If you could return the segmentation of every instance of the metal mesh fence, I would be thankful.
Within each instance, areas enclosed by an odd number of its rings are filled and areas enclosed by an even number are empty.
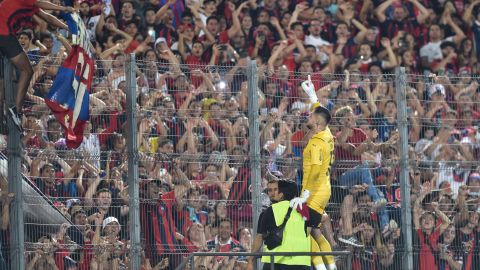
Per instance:
[[[178,265],[186,254],[197,251],[244,251],[250,248],[252,222],[252,208],[250,190],[250,172],[248,158],[248,122],[245,99],[246,92],[246,77],[237,77],[246,67],[223,67],[184,65],[178,68],[171,66],[169,70],[162,73],[155,67],[158,63],[146,61],[138,61],[139,84],[138,99],[139,106],[138,131],[138,144],[140,151],[139,173],[140,177],[140,211],[142,230],[142,239],[145,244],[145,250],[153,265],[160,263],[165,258],[169,258],[170,269]],[[157,202],[160,195],[163,202],[158,210]]]
[[[389,105],[395,99],[394,76],[386,74],[381,76],[344,73],[346,74],[314,74],[312,78],[320,103],[331,111],[333,119],[328,128],[335,137],[335,157],[330,176],[332,192],[326,212],[329,216],[322,221],[322,230],[333,249],[351,250],[354,254],[353,261],[355,267],[371,267],[401,269],[397,248],[401,249],[399,240],[400,234],[399,183],[395,178],[398,166],[396,110]],[[265,95],[264,101],[261,106],[261,127],[262,167],[278,176],[293,179],[300,185],[303,177],[302,158],[303,151],[309,139],[316,132],[309,116],[312,105],[300,85],[310,73],[297,72],[292,74],[267,74],[261,79],[260,87]],[[344,258],[337,258],[337,267],[345,267]]]
[[[137,146],[140,220],[129,221],[129,194],[126,97],[127,88],[124,55],[110,61],[96,61],[94,82],[90,99],[90,122],[86,125],[83,144],[74,151],[66,148],[63,130],[42,100],[54,80],[62,58],[41,58],[37,65],[25,107],[22,164],[24,183],[22,198],[24,202],[26,269],[56,265],[61,270],[73,260],[79,262],[79,269],[105,269],[129,265],[130,225],[140,225],[142,265],[174,270],[190,253],[198,251],[219,252],[251,252],[254,209],[252,193],[252,164],[248,110],[248,84],[245,63],[220,66],[196,65],[180,65],[175,62],[156,62],[138,58],[136,64],[136,92]],[[367,75],[354,72],[341,74],[311,74],[320,103],[329,109],[333,118],[329,128],[335,137],[335,159],[331,172],[332,193],[322,225],[323,232],[333,249],[353,251],[353,269],[401,269],[405,243],[401,230],[405,223],[401,215],[399,124],[397,115],[396,78],[393,74]],[[434,262],[438,269],[447,263],[452,269],[460,264],[478,266],[478,220],[480,176],[478,169],[478,103],[480,96],[476,79],[468,77],[455,78],[408,75],[406,79],[410,180],[413,225],[411,229],[415,265]],[[268,182],[276,177],[294,179],[300,187],[303,175],[302,154],[311,132],[310,102],[299,84],[307,79],[308,72],[290,72],[282,66],[274,73],[265,66],[259,66],[257,71],[259,116],[260,168],[261,197],[257,199],[264,208],[270,204]],[[7,192],[6,157],[1,156],[2,254],[7,265],[9,260],[8,206],[12,195]],[[224,269],[245,268],[245,257],[213,257],[202,264],[223,264]],[[338,257],[337,266],[346,268],[345,260]],[[2,136],[2,152],[6,153],[6,137]]]
[[[142,264],[156,266],[162,269],[173,269],[190,253],[196,251],[249,251],[251,242],[252,208],[250,189],[250,171],[248,157],[248,129],[245,67],[239,65],[235,67],[182,66],[139,59],[136,67],[137,87],[137,134],[140,213],[141,234]],[[61,270],[71,260],[79,262],[80,269],[109,269],[113,262],[118,268],[129,263],[129,186],[126,141],[126,83],[125,58],[121,56],[112,61],[96,61],[95,77],[90,100],[90,121],[85,127],[83,144],[76,150],[67,150],[62,128],[42,100],[51,86],[60,63],[53,59],[41,58],[37,64],[25,108],[24,124],[26,135],[22,138],[24,186],[29,192],[23,194],[25,213],[25,252],[27,269],[58,266]]]
[[[114,88],[109,85],[121,67],[112,68],[108,67],[119,63],[114,61],[97,62],[94,88],[90,100],[90,123],[85,126],[83,143],[78,149],[67,149],[63,129],[43,100],[51,87],[62,59],[41,58],[35,68],[35,72],[25,106],[23,124],[26,134],[22,138],[24,152],[23,160],[24,188],[30,191],[23,194],[25,214],[25,245],[26,269],[36,269],[41,266],[53,270],[55,265],[61,270],[76,260],[80,269],[99,269],[110,264],[119,266],[127,264],[127,256],[129,248],[128,211],[126,192],[126,173],[125,144],[123,136],[124,112],[122,105],[123,94],[116,84]]]
[[[478,156],[479,143],[478,118],[478,107],[479,95],[477,79],[464,74],[458,77],[436,76],[412,76],[408,77],[407,98],[407,109],[409,125],[410,178],[412,187],[413,223],[412,234],[416,261],[423,266],[431,261],[431,252],[425,249],[429,239],[437,256],[434,262],[437,267],[464,268],[476,269],[479,264],[478,242],[479,236],[479,188],[480,184]],[[424,235],[431,235],[428,240]]]

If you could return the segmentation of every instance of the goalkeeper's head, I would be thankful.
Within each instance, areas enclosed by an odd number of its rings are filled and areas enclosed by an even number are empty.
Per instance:
[[[331,119],[331,115],[329,110],[325,107],[321,105],[318,105],[313,107],[312,117],[314,118],[315,122],[321,125],[326,126],[330,123]]]

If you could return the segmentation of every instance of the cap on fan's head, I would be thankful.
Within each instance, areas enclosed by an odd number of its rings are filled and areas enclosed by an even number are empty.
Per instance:
[[[325,107],[321,105],[314,107],[313,111],[313,115],[314,114],[324,115],[324,116],[326,120],[327,124],[329,124],[331,120],[331,114],[329,110]]]
[[[165,38],[164,37],[160,37],[158,38],[157,38],[154,44],[154,48],[158,47],[156,46],[162,43],[167,43]]]
[[[119,226],[120,224],[117,218],[116,218],[112,216],[105,218],[102,223],[102,229],[105,229],[106,226],[114,222],[116,222]]]

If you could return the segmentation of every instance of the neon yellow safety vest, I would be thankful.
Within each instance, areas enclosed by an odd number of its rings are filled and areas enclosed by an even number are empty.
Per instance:
[[[292,210],[290,217],[285,226],[283,235],[282,244],[276,248],[269,250],[265,245],[264,250],[266,252],[311,252],[311,247],[310,236],[307,236],[305,230],[305,222],[300,214],[296,210]],[[286,265],[294,265],[311,266],[311,256],[274,256],[274,263]],[[287,213],[290,201],[282,201],[272,205],[275,221],[277,226],[281,225]],[[262,256],[262,263],[270,263],[270,256]]]

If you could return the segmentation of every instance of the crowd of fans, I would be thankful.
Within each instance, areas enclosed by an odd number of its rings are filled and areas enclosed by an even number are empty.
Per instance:
[[[284,0],[243,1],[227,0],[124,0],[88,0],[75,2],[95,49],[95,74],[90,99],[91,122],[85,127],[83,144],[75,151],[67,151],[62,129],[43,101],[69,48],[67,32],[54,29],[40,21],[18,33],[18,39],[35,69],[27,96],[23,124],[26,133],[22,140],[25,150],[23,172],[32,182],[74,226],[62,225],[56,234],[33,239],[27,251],[27,269],[128,269],[129,219],[126,136],[126,61],[130,53],[136,53],[137,101],[140,195],[140,211],[143,269],[174,269],[188,253],[199,251],[250,251],[252,238],[252,206],[249,149],[247,58],[256,60],[262,165],[262,187],[271,198],[275,188],[269,186],[277,178],[295,179],[299,184],[302,176],[301,155],[306,142],[303,137],[309,129],[308,116],[310,104],[300,85],[310,74],[320,100],[335,116],[330,128],[335,136],[335,162],[331,175],[333,191],[323,230],[334,249],[351,249],[354,253],[354,269],[401,269],[403,247],[399,169],[399,141],[394,69],[404,66],[407,74],[407,107],[414,250],[417,269],[480,269],[480,173],[477,161],[480,157],[480,87],[475,77],[480,71],[476,46],[480,41],[480,1],[411,0],[399,1],[318,0],[306,1]],[[0,268],[9,263],[8,206],[13,196],[2,181],[0,203],[2,207]],[[212,256],[195,260],[195,269],[246,269],[246,258]],[[55,4],[64,5],[61,0],[50,0]]]

